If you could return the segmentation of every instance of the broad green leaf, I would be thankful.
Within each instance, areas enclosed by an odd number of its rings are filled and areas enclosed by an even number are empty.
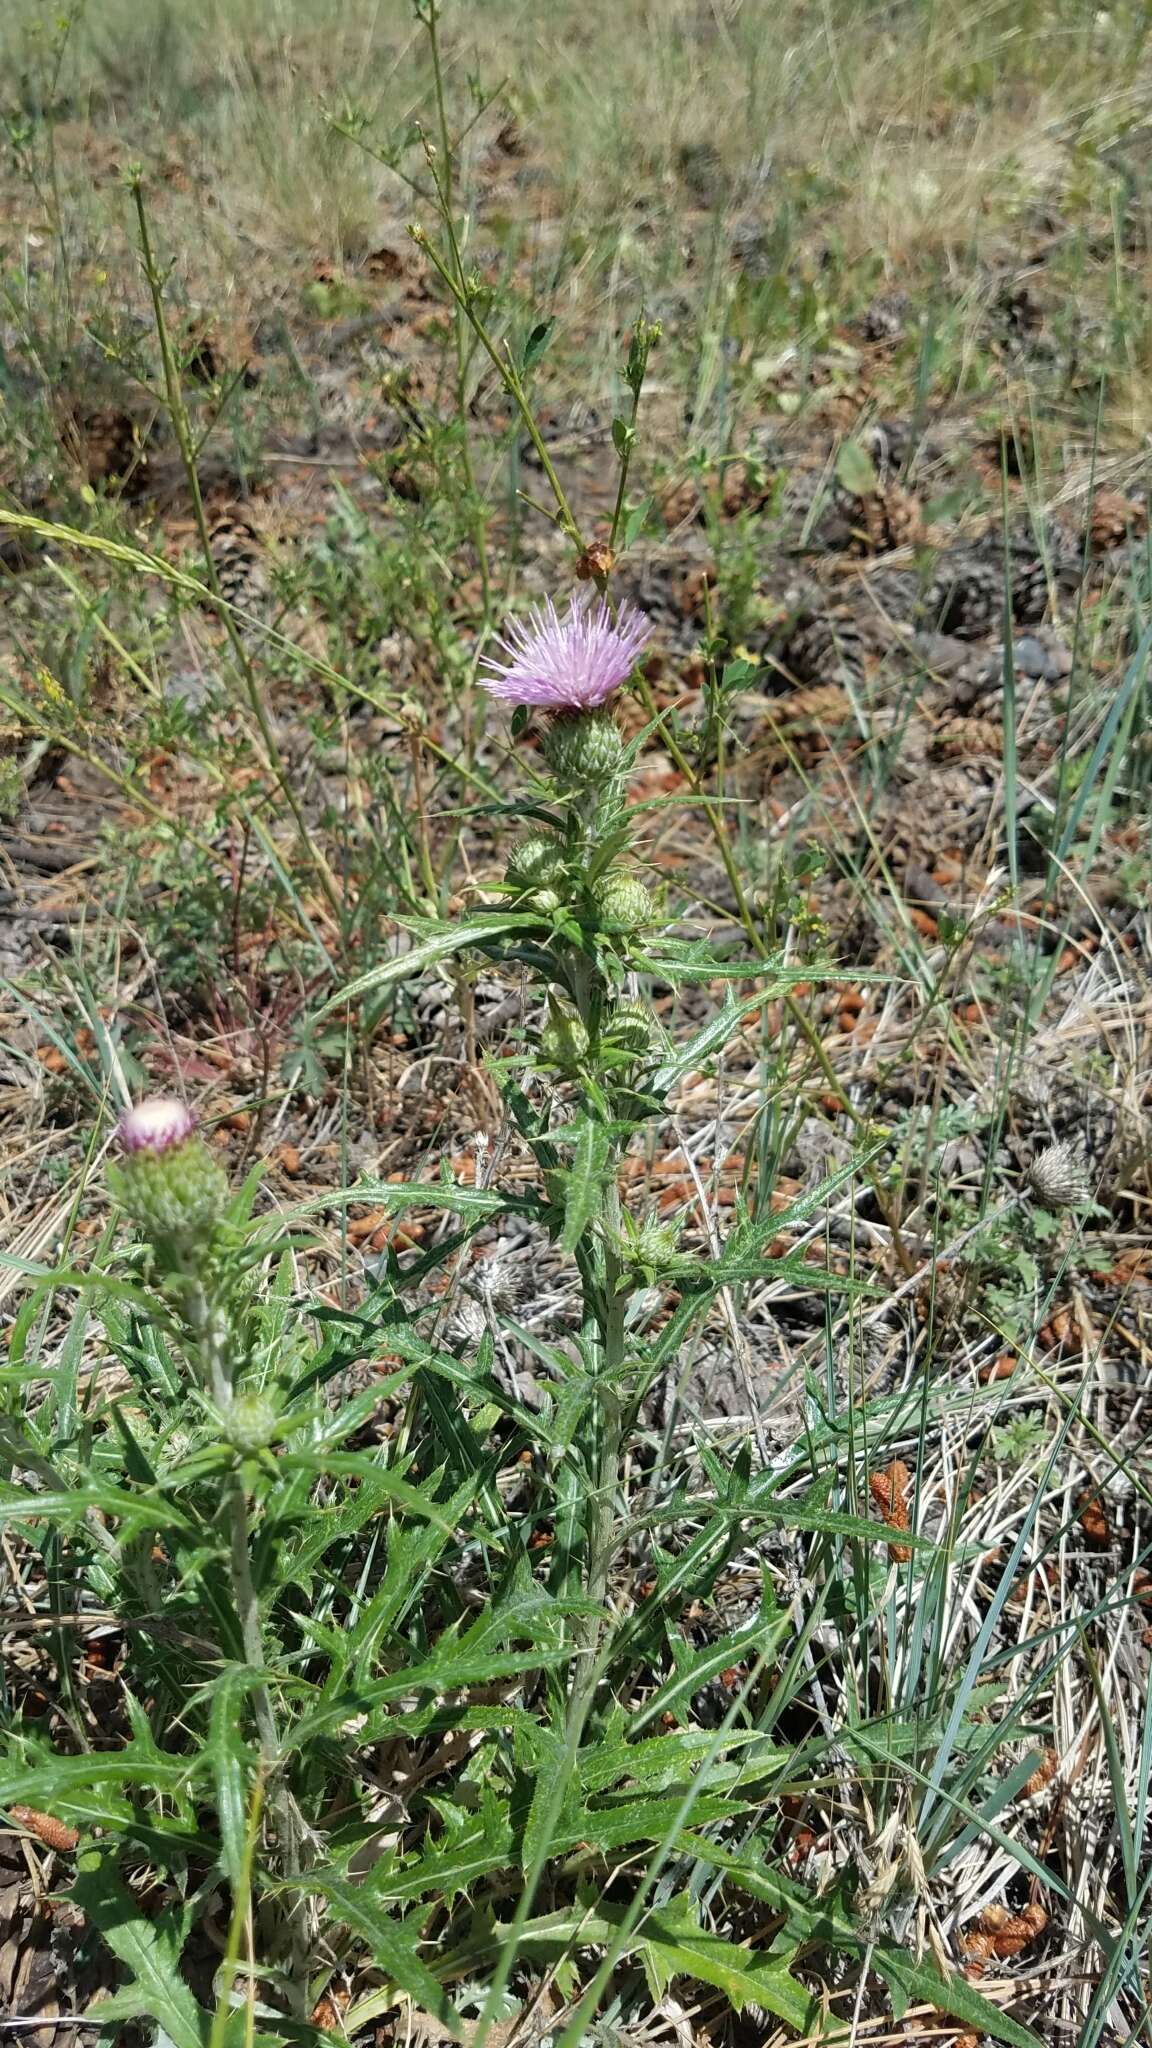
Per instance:
[[[183,1917],[169,1909],[154,1917],[146,1916],[119,1876],[114,1850],[96,1847],[82,1853],[71,1896],[130,1975],[130,1984],[118,1995],[121,2014],[130,2008],[136,2016],[153,2020],[177,2048],[206,2048],[211,2022],[178,1972],[185,1936]]]
[[[525,343],[521,360],[521,369],[526,372],[531,371],[540,360],[547,346],[555,324],[554,318],[549,318],[534,325],[529,334]]]
[[[564,1223],[560,1241],[560,1250],[570,1253],[574,1251],[599,1206],[612,1143],[610,1131],[605,1124],[585,1115],[578,1125],[574,1157],[564,1179]]]
[[[653,496],[648,496],[629,508],[624,520],[622,530],[622,545],[625,550],[633,545],[644,529],[655,502]]]
[[[836,480],[845,491],[857,496],[864,497],[875,493],[879,487],[878,478],[873,464],[867,452],[859,442],[847,439],[841,446],[836,465]]]

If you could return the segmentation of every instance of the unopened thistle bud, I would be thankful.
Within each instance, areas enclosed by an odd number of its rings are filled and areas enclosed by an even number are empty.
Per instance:
[[[280,1416],[275,1402],[262,1392],[248,1391],[235,1395],[221,1415],[221,1424],[226,1441],[243,1456],[254,1456],[273,1445],[280,1431]]]
[[[617,933],[631,933],[640,931],[655,922],[654,900],[645,885],[633,876],[618,870],[603,877],[592,892],[598,924],[602,930]]]
[[[624,750],[622,736],[611,711],[560,713],[549,726],[543,740],[544,757],[557,783],[568,789],[580,790],[605,788],[621,770]]]
[[[626,1217],[626,1231],[616,1242],[617,1255],[629,1269],[653,1277],[676,1259],[681,1226],[675,1222],[662,1222],[655,1217],[650,1217],[641,1222]]]
[[[646,1004],[636,1000],[627,999],[620,1002],[604,1023],[602,1036],[610,1047],[639,1057],[651,1052],[654,1040],[655,1019]]]
[[[154,1243],[168,1242],[184,1247],[210,1237],[230,1199],[227,1176],[195,1132],[195,1119],[178,1099],[151,1097],[126,1112],[117,1130],[123,1157],[120,1164],[109,1168],[109,1182],[118,1201],[144,1236]]]
[[[541,1034],[540,1049],[545,1061],[566,1073],[575,1072],[587,1055],[590,1041],[586,1026],[575,1011],[562,1006],[553,999],[549,1005],[549,1017]]]
[[[1050,1209],[1073,1208],[1088,1200],[1088,1192],[1083,1164],[1069,1144],[1059,1139],[1044,1149],[1031,1164],[1027,1177],[1031,1191],[1042,1204]]]
[[[564,873],[564,851],[561,841],[552,834],[527,835],[513,847],[508,864],[505,878],[509,885],[525,893],[546,889],[551,890]]]

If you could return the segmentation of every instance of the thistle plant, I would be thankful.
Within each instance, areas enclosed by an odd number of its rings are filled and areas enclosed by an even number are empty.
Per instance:
[[[648,622],[609,594],[616,563],[644,520],[625,500],[654,323],[637,319],[626,356],[614,510],[606,539],[586,542],[531,409],[529,383],[548,336],[539,322],[516,357],[489,328],[489,288],[466,268],[433,0],[418,0],[435,74],[439,151],[425,145],[442,234],[416,233],[453,304],[459,440],[488,622],[493,587],[468,435],[474,350],[502,381],[552,488],[577,590],[511,619],[479,658],[479,682],[512,713],[513,785],[495,814],[509,841],[504,872],[459,916],[397,918],[409,942],[332,995],[309,1022],[383,1003],[400,981],[469,957],[513,970],[525,992],[519,1044],[489,1062],[520,1174],[356,1182],[276,1216],[259,1212],[260,1169],[236,1189],[181,1101],[149,1097],[122,1117],[107,1182],[121,1217],[88,1268],[38,1273],[14,1331],[8,1387],[18,1399],[60,1289],[77,1305],[42,1401],[4,1418],[3,1508],[61,1669],[70,1673],[68,1625],[111,1612],[124,1633],[113,1724],[95,1742],[72,1708],[10,1724],[0,1805],[76,1866],[70,1894],[121,1969],[99,2024],[149,2023],[149,2048],[318,2048],[331,2038],[484,2040],[522,1996],[525,2040],[555,1985],[568,2007],[552,2038],[577,2048],[611,1990],[642,1979],[658,2000],[682,1977],[813,2040],[824,2031],[828,2002],[809,1982],[822,1948],[838,1952],[828,1977],[879,1972],[899,2012],[912,2000],[1025,2048],[1032,2036],[881,1924],[853,1919],[843,1887],[816,1896],[784,1865],[774,1814],[841,1780],[850,1754],[883,1786],[903,1758],[882,1712],[871,1748],[866,1704],[891,1594],[876,1548],[896,1539],[910,1586],[925,1540],[856,1512],[842,1471],[858,1455],[810,1377],[804,1438],[771,1470],[750,1449],[691,1444],[650,1492],[626,1484],[647,1391],[675,1368],[718,1299],[734,1325],[742,1289],[768,1279],[849,1296],[858,1283],[765,1248],[828,1204],[862,1163],[852,1158],[786,1209],[740,1201],[727,1234],[694,1241],[687,1221],[627,1197],[626,1155],[662,1131],[684,1077],[719,1057],[752,1011],[822,973],[819,961],[776,962],[747,912],[717,803],[702,797],[755,958],[683,933],[643,866],[628,785],[641,740],[624,738],[615,700],[630,685],[655,716],[640,674]],[[308,1265],[312,1219],[358,1201],[390,1214],[437,1211],[449,1227],[405,1261],[391,1251],[336,1303]],[[472,1239],[507,1222],[530,1229],[566,1304],[561,1328],[526,1331],[497,1287],[468,1291]],[[747,1619],[701,1646],[679,1624],[745,1544],[756,1550],[761,1586]],[[645,992],[698,982],[735,989],[694,1033],[665,1032]],[[830,1719],[852,1585],[859,1598],[862,1671],[850,1725]],[[984,1785],[991,1738],[962,1695],[948,1724],[952,1759]],[[908,1724],[909,1782],[924,1783],[947,1698],[933,1690],[924,1729]],[[537,1405],[495,1370],[495,1335],[539,1366]],[[759,1539],[784,1531],[799,1592],[779,1600]],[[697,1691],[741,1673],[718,1729],[696,1725]],[[78,1375],[90,1332],[120,1376]],[[206,1971],[202,1926],[220,1951]]]

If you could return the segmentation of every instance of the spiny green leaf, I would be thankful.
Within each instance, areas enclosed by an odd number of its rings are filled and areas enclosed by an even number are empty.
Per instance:
[[[975,1989],[966,1979],[959,1975],[944,1976],[927,1957],[917,1960],[911,1953],[884,1942],[873,1949],[873,1966],[902,2002],[901,2012],[912,2002],[925,2003],[962,2021],[967,2026],[1008,2044],[1010,2048],[1043,2048],[1039,2037]]]
[[[240,1732],[240,1719],[245,1700],[261,1677],[248,1666],[232,1665],[223,1671],[213,1686],[205,1757],[212,1771],[224,1870],[234,1889],[241,1884],[247,1826],[248,1780],[254,1760],[252,1748]]]
[[[9,1761],[0,1766],[0,1807],[20,1803],[51,1809],[62,1800],[99,1787],[116,1788],[138,1784],[159,1791],[174,1791],[190,1783],[200,1765],[197,1757],[175,1758],[139,1753],[133,1743],[119,1749],[56,1757],[50,1761],[26,1764]]]
[[[382,991],[396,983],[419,974],[426,968],[459,952],[525,929],[538,927],[539,921],[518,913],[500,913],[481,918],[470,924],[464,921],[440,927],[407,952],[382,962],[331,997],[313,1016],[314,1026],[338,1008],[356,1003],[368,994]],[[420,920],[403,920],[404,928],[419,930]]]
[[[462,2025],[441,1984],[417,1954],[420,1915],[411,1927],[384,1910],[377,1897],[363,1886],[352,1885],[339,1876],[310,1870],[299,1882],[298,1889],[325,1898],[338,1919],[369,1946],[374,1962],[414,2003],[420,2011],[433,2015],[455,2040],[463,2037]]]
[[[709,1984],[722,1991],[737,2014],[750,2004],[761,2006],[803,2034],[816,2030],[820,2011],[811,1995],[789,1973],[797,1950],[764,1952],[737,1945],[700,1927],[694,1902],[685,1894],[644,1915],[639,1925],[641,1955],[655,1999],[662,1998],[672,1980],[679,1977]]]
[[[44,1521],[71,1524],[82,1522],[92,1510],[125,1524],[154,1531],[190,1530],[192,1526],[187,1517],[161,1492],[133,1493],[99,1484],[68,1490],[37,1492],[0,1482],[0,1518],[25,1522]]]
[[[599,1205],[612,1142],[609,1128],[586,1114],[578,1124],[574,1159],[564,1178],[564,1223],[560,1243],[560,1250],[570,1253],[575,1250]]]
[[[204,2048],[209,2036],[210,2019],[178,1972],[185,1936],[182,1916],[170,1910],[148,1918],[120,1879],[114,1850],[99,1848],[83,1852],[71,1896],[130,1975],[130,1985],[119,1994],[119,2010],[155,2021],[177,2048]]]

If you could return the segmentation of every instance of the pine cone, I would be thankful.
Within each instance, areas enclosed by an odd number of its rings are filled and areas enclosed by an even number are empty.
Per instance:
[[[670,529],[698,521],[703,515],[703,505],[699,491],[693,478],[672,480],[658,492],[657,502],[663,522]]]
[[[795,683],[831,684],[845,674],[854,682],[863,677],[865,662],[865,642],[858,623],[849,615],[807,612],[797,621],[782,645],[780,661]]]
[[[267,590],[261,541],[256,530],[237,508],[229,508],[220,512],[209,524],[209,539],[212,557],[221,593],[226,601],[242,610],[257,609]]]
[[[773,479],[765,476],[758,466],[741,459],[725,463],[720,480],[721,507],[725,517],[733,517],[741,510],[755,511],[761,509],[771,496]]]
[[[894,344],[903,337],[911,305],[909,295],[903,290],[879,294],[865,310],[860,323],[860,329],[866,341],[875,344]]]
[[[81,470],[89,485],[120,484],[138,475],[148,462],[141,436],[131,415],[120,408],[108,407],[94,409],[74,408],[65,398],[57,407],[59,438],[66,452]]]
[[[918,544],[923,536],[923,516],[919,499],[893,481],[864,501],[864,523],[870,551],[880,553]]]
[[[1003,569],[970,549],[952,548],[942,557],[925,596],[924,607],[934,631],[967,640],[981,638],[991,632],[1003,615]]]
[[[1002,724],[994,719],[956,717],[946,721],[935,733],[932,740],[932,752],[941,759],[962,760],[989,754],[997,759],[1001,753],[1003,738]]]
[[[873,423],[862,437],[882,484],[906,467],[913,450],[913,423],[909,418],[885,417]]]
[[[974,543],[945,550],[924,599],[924,609],[934,630],[962,639],[977,639],[992,633],[1003,623],[1005,575],[1010,579],[1012,617],[1017,624],[1040,623],[1048,609],[1052,582],[1070,588],[1079,577],[1075,551],[1062,530],[1054,528],[1047,542],[1047,560],[1030,536],[1010,540],[1006,559],[1003,538],[995,529]]]

